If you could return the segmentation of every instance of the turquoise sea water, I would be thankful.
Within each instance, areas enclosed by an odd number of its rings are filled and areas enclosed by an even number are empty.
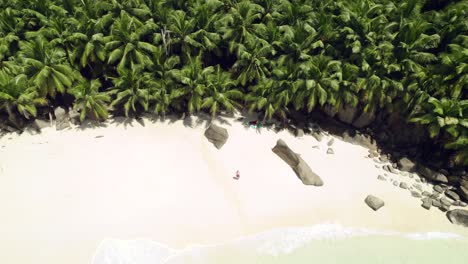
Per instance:
[[[182,250],[176,250],[155,242],[144,240],[129,241],[113,239],[105,239],[98,249],[92,264],[215,264],[287,264],[311,264],[315,263],[326,264],[338,263],[407,264],[421,263],[428,264],[432,263],[457,264],[468,263],[468,238],[462,237],[455,234],[434,232],[409,234],[343,227],[338,225],[320,225],[312,227],[280,229],[239,239],[228,243],[217,245],[204,245],[192,246]]]

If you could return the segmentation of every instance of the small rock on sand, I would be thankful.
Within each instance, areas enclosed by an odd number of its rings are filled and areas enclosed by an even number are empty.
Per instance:
[[[432,199],[432,204],[434,207],[438,207],[438,208],[442,207],[442,205],[440,201],[438,200]]]
[[[375,211],[376,211],[385,205],[384,201],[379,198],[372,195],[368,195],[365,200],[365,203],[371,208]]]
[[[408,184],[405,182],[401,182],[399,186],[400,188],[404,189],[408,189]]]
[[[332,138],[328,141],[327,145],[329,146],[333,145],[334,141],[334,138]]]
[[[327,154],[334,154],[334,152],[332,148],[328,148],[327,150]]]
[[[393,184],[394,186],[398,186],[399,184],[399,182],[398,181],[394,181]]]
[[[439,193],[442,193],[444,191],[442,187],[438,185],[436,185],[433,187],[434,191],[435,191]]]
[[[101,138],[105,136],[102,135],[97,135],[99,136],[95,136],[95,138]]]
[[[426,191],[423,191],[422,194],[423,196],[430,197],[431,195],[431,193]]]
[[[460,200],[460,196],[456,193],[450,190],[448,190],[445,192],[445,196],[446,195],[450,198],[456,201]]]
[[[378,175],[377,179],[379,180],[386,181],[387,180],[384,176],[380,175]]]
[[[413,197],[420,198],[422,197],[420,193],[416,191],[411,191],[411,194]]]
[[[413,187],[418,190],[421,191],[422,191],[422,186],[419,184],[413,184]]]
[[[432,204],[431,199],[427,197],[426,197],[422,199],[422,203],[423,202],[421,206],[426,209],[429,210],[431,208]]]

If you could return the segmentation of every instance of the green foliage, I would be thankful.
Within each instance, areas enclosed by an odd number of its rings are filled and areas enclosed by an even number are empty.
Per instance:
[[[99,88],[101,87],[101,83],[97,78],[92,80],[83,80],[76,85],[68,91],[75,97],[75,103],[74,108],[80,112],[80,120],[83,121],[87,117],[88,117],[94,120],[103,120],[107,119],[108,115],[107,107],[107,103],[111,101],[111,96],[103,92],[99,92]]]
[[[394,112],[425,127],[436,143],[453,153],[458,164],[468,163],[467,122],[466,102],[468,91],[468,0],[447,2],[434,8],[421,0],[330,0],[316,1],[294,0],[98,0],[12,0],[0,2],[0,50],[1,114],[24,116],[28,118],[37,114],[36,106],[47,102],[53,106],[63,104],[60,94],[70,93],[75,97],[74,108],[80,111],[81,117],[101,120],[107,118],[109,109],[129,115],[149,111],[162,114],[172,110],[194,112],[205,110],[214,115],[222,111],[230,112],[243,107],[263,112],[266,119],[277,117],[286,118],[290,109],[310,112],[326,105],[338,110],[349,104],[367,112],[388,114]]]

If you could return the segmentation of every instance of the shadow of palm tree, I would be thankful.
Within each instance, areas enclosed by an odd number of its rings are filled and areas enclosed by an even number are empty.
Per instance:
[[[110,122],[112,124],[116,124],[117,126],[122,125],[126,128],[129,127],[127,126],[133,127],[133,122],[134,118],[130,117],[118,116],[114,117],[113,117]]]
[[[89,120],[87,119],[82,122],[81,123],[77,128],[77,129],[82,130],[97,128],[104,128],[108,127],[108,124],[105,122],[101,122],[93,120]]]

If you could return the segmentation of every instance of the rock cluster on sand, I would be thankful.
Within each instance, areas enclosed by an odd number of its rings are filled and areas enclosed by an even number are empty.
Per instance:
[[[229,136],[227,130],[227,129],[221,127],[214,124],[211,124],[205,132],[204,134],[207,139],[218,149],[219,149],[226,143]]]
[[[300,156],[300,155],[292,151],[282,139],[278,139],[276,146],[271,150],[276,154],[282,159],[291,167],[302,182],[306,185],[322,186],[323,182],[321,178],[316,174],[312,170],[309,166]]]
[[[446,212],[447,218],[454,224],[462,225],[463,226],[468,227],[468,210],[457,209]]]
[[[384,201],[379,198],[372,195],[368,195],[365,200],[365,203],[371,208],[375,211],[376,211],[385,205]]]

